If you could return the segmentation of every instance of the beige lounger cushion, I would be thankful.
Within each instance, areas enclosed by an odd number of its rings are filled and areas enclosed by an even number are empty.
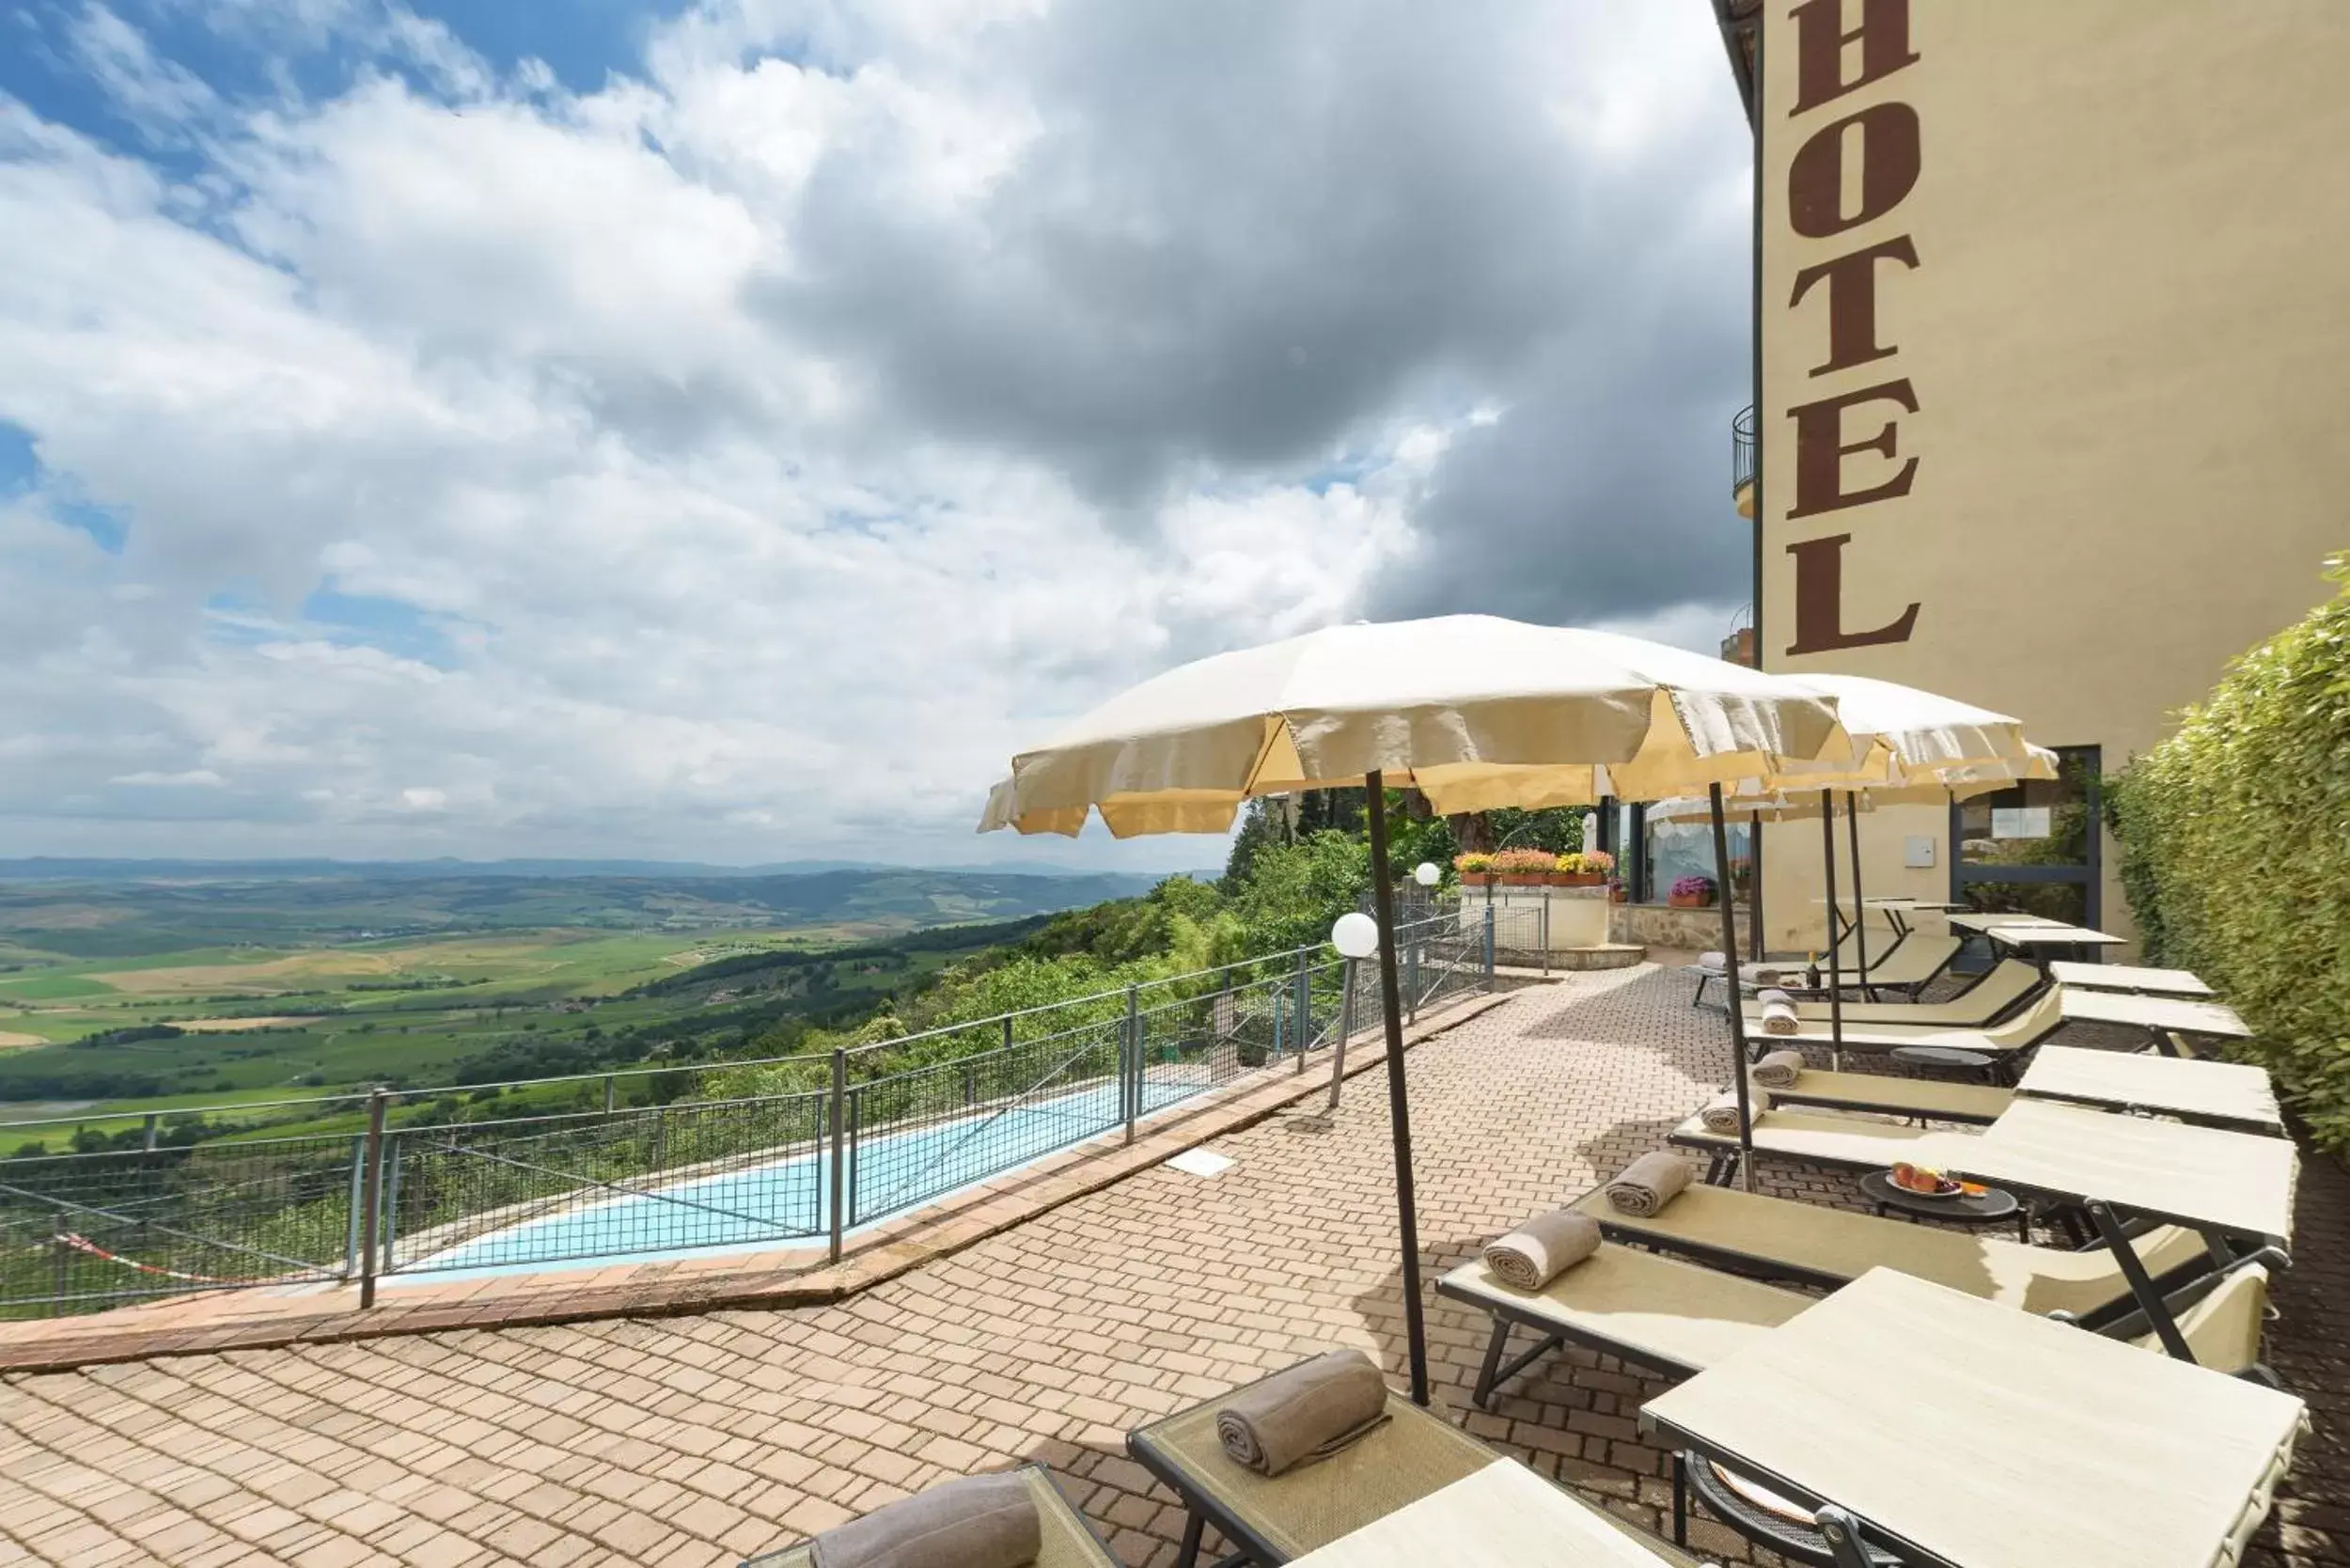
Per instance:
[[[1790,1085],[1766,1090],[1775,1104],[1781,1101],[1808,1105],[1836,1105],[1963,1121],[1989,1121],[2002,1113],[2015,1097],[2013,1090],[1874,1074],[1805,1070]]]
[[[1910,1147],[1921,1139],[1957,1135],[1831,1112],[1810,1114],[1772,1109],[1754,1118],[1751,1137],[1758,1152],[1858,1169],[1882,1168],[1915,1152]],[[1706,1129],[1700,1117],[1692,1117],[1668,1135],[1672,1143],[1726,1153],[1736,1153],[1741,1147],[1736,1134],[1721,1135]]]
[[[2267,1305],[2269,1277],[2263,1266],[2252,1264],[2238,1268],[2210,1293],[2175,1316],[2179,1326],[2198,1364],[2231,1372],[2242,1372],[2259,1361]],[[2151,1331],[2135,1341],[2140,1347],[2167,1355],[2158,1336]]]
[[[2044,982],[2032,964],[2008,958],[1961,996],[1941,1003],[1847,1002],[1841,1009],[1845,1024],[1889,1024],[1932,1027],[1982,1027],[1998,1012],[2028,996]],[[1832,1016],[1828,1003],[1807,1001],[1797,1003],[1797,1014],[1808,1024],[1825,1023]]]
[[[1514,1291],[1477,1261],[1444,1277],[1448,1293],[1505,1309],[1568,1332],[1569,1337],[1602,1341],[1652,1365],[1700,1371],[1811,1305],[1813,1297],[1629,1247],[1604,1244],[1598,1252],[1534,1293]]]
[[[2030,1246],[1983,1231],[1962,1232],[1719,1187],[1693,1186],[1653,1218],[1635,1219],[1613,1211],[1598,1190],[1587,1195],[1576,1205],[1620,1238],[1652,1238],[1660,1247],[1698,1247],[1845,1278],[1856,1278],[1872,1267],[1884,1266],[1980,1297],[2041,1314],[2062,1310],[2080,1316],[2126,1297],[2128,1288],[2110,1252],[2079,1252]],[[2205,1255],[2203,1245],[2194,1231],[2161,1226],[2137,1238],[2135,1249],[2155,1279]]]
[[[1841,1033],[1844,1049],[1879,1050],[1921,1046],[1965,1050],[1998,1056],[2027,1048],[2062,1022],[2059,992],[2052,990],[2043,994],[2022,1011],[2001,1024],[1982,1028],[1872,1023],[1856,1027],[1848,1020]],[[1824,1019],[1807,1018],[1798,1036],[1770,1036],[1774,1045],[1793,1042],[1826,1046],[1834,1044],[1834,1033]]]

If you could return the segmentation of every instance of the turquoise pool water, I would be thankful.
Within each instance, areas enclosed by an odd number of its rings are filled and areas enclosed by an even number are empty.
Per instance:
[[[406,1264],[386,1284],[407,1277],[420,1282],[671,1259],[727,1249],[756,1249],[819,1239],[830,1233],[831,1154],[828,1150],[672,1184],[651,1192],[601,1199],[516,1223]],[[1118,1084],[1105,1082],[1060,1097],[901,1133],[865,1137],[849,1166],[856,1189],[847,1211],[861,1219],[852,1234],[915,1206],[938,1200],[1106,1132],[1120,1124]],[[1201,1077],[1145,1081],[1143,1115],[1152,1115],[1211,1086]]]

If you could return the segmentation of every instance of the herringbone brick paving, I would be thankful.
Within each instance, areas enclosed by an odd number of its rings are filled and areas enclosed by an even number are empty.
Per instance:
[[[0,1564],[466,1568],[724,1564],[951,1475],[1033,1458],[1052,1465],[1128,1562],[1167,1568],[1182,1524],[1176,1508],[1122,1452],[1124,1430],[1328,1343],[1361,1345],[1401,1376],[1402,1351],[1384,1094],[1366,1077],[1326,1125],[1305,1105],[1213,1144],[1237,1163],[1213,1180],[1157,1167],[833,1307],[430,1335],[151,1360],[0,1381]],[[1524,995],[1409,1055],[1424,1248],[1432,1278],[1518,1217],[1579,1190],[1643,1151],[1721,1080],[1726,1055],[1718,1012],[1688,1008],[1685,980],[1651,968],[1579,976]],[[2271,1361],[2318,1418],[2263,1549],[2270,1562],[2350,1565],[2350,1178],[2314,1158],[2302,1180],[2298,1265],[2281,1280]],[[1633,1415],[1655,1385],[1592,1357],[1555,1358],[1511,1382],[1491,1415],[1469,1407],[1484,1320],[1432,1298],[1429,1320],[1439,1402],[1480,1436],[1651,1524],[1663,1498],[1662,1456],[1639,1441]],[[1842,1201],[1841,1179],[1775,1176],[1782,1190]],[[1741,1556],[1736,1540],[1713,1529],[1700,1545]]]

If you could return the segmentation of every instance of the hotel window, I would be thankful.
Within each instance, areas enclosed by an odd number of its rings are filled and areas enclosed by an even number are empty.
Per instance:
[[[1674,882],[1685,876],[1700,876],[1711,882],[1718,881],[1710,819],[1699,818],[1671,821],[1644,820],[1642,826],[1642,876],[1637,895],[1647,902],[1665,903]],[[1733,902],[1745,901],[1752,864],[1750,827],[1745,820],[1732,816],[1726,823]]]
[[[2100,917],[2099,747],[2059,747],[2059,778],[2031,781],[1953,805],[1951,813],[1953,898],[1980,909],[2028,913],[2094,927]]]

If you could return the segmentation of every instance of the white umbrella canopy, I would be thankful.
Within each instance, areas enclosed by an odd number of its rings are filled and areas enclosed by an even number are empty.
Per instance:
[[[1115,835],[1228,829],[1246,797],[1360,783],[1369,774],[1418,787],[1440,813],[1588,804],[1606,794],[1647,799],[1778,773],[1821,759],[1844,771],[1864,763],[1839,724],[1833,697],[1736,665],[1622,635],[1521,623],[1480,615],[1410,621],[1340,626],[1186,664],[1134,687],[1070,725],[1048,745],[1014,758],[1012,776],[993,792],[981,827],[1075,835],[1091,808]]]
[[[1836,718],[1834,698],[1744,666],[1616,634],[1531,625],[1479,615],[1410,621],[1340,626],[1184,665],[1139,684],[1073,723],[1048,745],[1014,758],[1011,776],[994,788],[980,827],[1075,835],[1094,810],[1115,835],[1228,829],[1245,798],[1312,788],[1364,786],[1373,878],[1411,1383],[1418,1403],[1429,1400],[1384,786],[1414,784],[1440,813],[1586,804],[1610,793],[1643,800],[1769,776],[1819,758],[1848,770],[1864,763]],[[1732,1067],[1743,1104],[1747,1076]]]
[[[1782,678],[1836,701],[1841,724],[1851,738],[1857,760],[1848,767],[1830,760],[1794,762],[1776,782],[1786,789],[1860,789],[1931,784],[1954,771],[2026,763],[2033,750],[2016,718],[1922,689],[1872,678],[1827,673],[1803,673]]]

